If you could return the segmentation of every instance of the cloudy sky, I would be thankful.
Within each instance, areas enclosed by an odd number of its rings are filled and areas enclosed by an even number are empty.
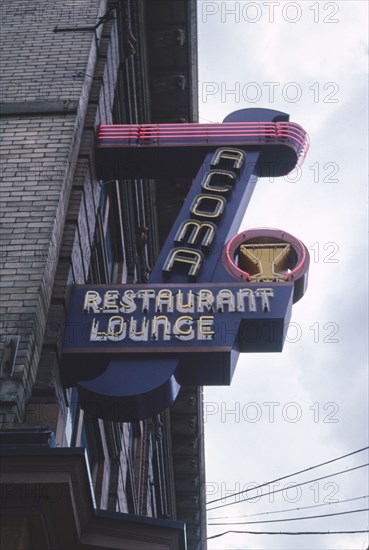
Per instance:
[[[366,1],[313,2],[215,1],[198,0],[200,122],[221,122],[227,114],[245,107],[266,107],[286,112],[310,134],[311,146],[301,172],[273,181],[259,180],[241,229],[267,226],[283,229],[305,242],[311,253],[308,292],[295,307],[282,354],[242,354],[231,387],[205,388],[205,413],[207,472],[207,500],[213,500],[341,456],[368,445],[367,226],[367,165],[368,93],[367,87],[368,9]],[[336,500],[345,500],[368,495],[368,467],[286,490],[286,484],[304,482],[369,462],[366,451],[328,465],[264,488],[263,492],[279,489],[284,490],[246,503],[241,496],[235,504],[208,512],[208,523],[245,522],[328,514],[368,508],[368,498],[338,504]],[[290,536],[280,535],[229,534],[209,541],[209,549],[330,549],[364,549],[369,543],[366,534]],[[228,530],[251,531],[324,531],[369,529],[367,511],[324,518],[276,523],[208,527],[208,537]],[[235,502],[235,497],[208,506]],[[262,494],[249,492],[248,497]]]

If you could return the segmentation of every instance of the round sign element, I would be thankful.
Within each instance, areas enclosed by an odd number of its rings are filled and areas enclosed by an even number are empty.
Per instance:
[[[234,237],[226,244],[223,255],[224,264],[228,272],[239,281],[254,283],[294,283],[294,290],[293,303],[297,302],[304,294],[306,289],[309,263],[309,252],[302,242],[287,232],[270,228],[256,228],[244,231]]]

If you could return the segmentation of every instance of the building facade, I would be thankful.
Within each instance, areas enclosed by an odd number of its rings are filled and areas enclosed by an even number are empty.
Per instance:
[[[131,179],[130,165],[118,180],[99,181],[95,147],[97,132],[101,124],[197,122],[196,0],[102,0],[25,2],[4,0],[2,7],[1,162],[1,308],[0,385],[2,522],[1,547],[12,549],[51,548],[206,549],[204,445],[201,388],[183,387],[174,405],[156,417],[133,423],[111,422],[87,416],[79,406],[77,389],[64,387],[61,371],[61,353],[71,284],[145,283],[191,183],[179,174],[161,180]]]

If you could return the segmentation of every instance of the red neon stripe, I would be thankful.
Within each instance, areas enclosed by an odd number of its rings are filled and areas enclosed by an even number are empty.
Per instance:
[[[204,124],[185,124],[151,125],[101,125],[99,130],[104,130],[106,129],[119,131],[124,130],[134,132],[142,130],[144,131],[152,129],[160,129],[162,128],[166,130],[177,129],[183,129],[181,130],[191,129],[195,130],[200,129],[205,129],[234,128],[238,129],[243,128],[292,128],[295,130],[299,130],[303,135],[305,132],[298,124],[292,123],[285,123],[279,122],[277,123],[241,123],[235,124],[231,123],[215,124],[210,125]]]
[[[136,141],[148,141],[155,140],[158,142],[168,142],[179,139],[184,140],[189,139],[192,141],[199,139],[210,140],[219,138],[230,139],[234,138],[235,140],[245,139],[249,140],[253,138],[264,139],[272,139],[277,140],[282,143],[286,138],[302,146],[306,146],[307,142],[298,137],[286,135],[280,136],[282,135],[254,134],[214,134],[210,135],[182,135],[160,136],[135,136],[133,139],[125,136],[113,135],[105,135],[99,136],[99,140],[121,141],[130,141],[134,139]]]
[[[138,136],[130,136],[115,134],[104,134],[98,137],[117,139],[115,138],[124,138],[129,139],[135,137],[142,139],[161,139],[182,138],[188,138],[190,137],[199,138],[228,137],[271,137],[275,138],[280,137],[290,137],[288,136],[279,136],[274,133],[236,133],[232,132],[228,133],[220,132],[222,133],[200,134],[183,134],[179,133],[175,134],[142,134]]]
[[[271,129],[272,128],[276,129],[280,128],[287,129],[292,128],[295,130],[299,130],[303,135],[306,132],[298,125],[294,123],[283,123],[279,122],[277,123],[240,123],[236,124],[232,123],[214,124],[210,125],[204,124],[188,124],[148,125],[101,125],[100,130],[108,129],[113,131],[115,130],[120,131],[124,130],[134,132],[138,131],[157,130],[163,129],[167,131],[181,129],[182,131],[191,130],[197,131],[197,129],[204,130],[224,128],[246,129],[263,128]]]
[[[179,133],[185,135],[210,135],[213,133],[222,133],[226,134],[233,133],[242,134],[246,134],[250,132],[269,133],[276,135],[277,132],[273,129],[269,130],[254,128],[256,129],[239,129],[241,130],[233,129],[213,129],[208,131],[204,131],[194,132],[193,130],[189,130],[185,132],[181,131],[181,129],[177,129],[170,132],[166,130],[153,131],[148,131],[140,132],[141,135],[166,135],[177,134]]]
[[[169,137],[177,135],[186,136],[196,136],[200,137],[204,136],[221,135],[262,135],[273,136],[290,137],[294,136],[299,139],[306,140],[306,135],[301,134],[293,130],[285,131],[278,130],[277,132],[273,131],[258,130],[250,131],[252,130],[244,131],[225,130],[221,129],[220,131],[213,130],[212,132],[182,132],[178,130],[169,133],[164,131],[154,132],[147,132],[133,133],[121,132],[101,131],[99,132],[99,136],[109,136],[116,137],[121,136],[128,137],[141,137],[145,136],[152,137],[160,137],[167,136]]]
[[[204,140],[215,144],[221,137],[228,143],[238,143],[244,139],[249,144],[260,145],[261,142],[277,145],[281,143],[295,150],[299,157],[298,166],[304,159],[311,143],[308,136],[301,126],[292,122],[228,122],[204,124],[200,123],[178,123],[130,125],[101,125],[98,134],[98,141],[114,145],[131,146],[135,145],[140,146],[150,145],[148,141],[155,140],[157,145],[174,146],[179,143],[188,145],[195,144],[201,146],[196,140]]]
[[[148,130],[135,133],[121,131],[103,130],[99,132],[103,134],[120,135],[167,135],[176,134],[191,135],[189,134],[198,135],[206,135],[214,133],[222,133],[226,134],[234,132],[238,134],[253,132],[273,134],[275,135],[279,132],[280,133],[285,133],[287,132],[276,129],[250,128],[245,129],[219,128],[208,130],[208,131],[201,129],[201,131],[195,131],[192,129],[185,131],[176,128],[170,131],[161,129],[157,130]]]
[[[200,134],[205,133],[220,132],[230,132],[234,131],[239,132],[248,132],[252,131],[267,132],[285,132],[288,130],[282,130],[274,127],[270,128],[257,127],[237,128],[221,128],[221,127],[205,129],[203,128],[190,128],[186,129],[180,128],[164,129],[158,128],[142,129],[139,131],[134,132],[123,129],[116,129],[110,128],[104,129],[100,129],[99,133],[108,133],[119,134],[134,135],[138,134],[167,133],[169,134],[179,132],[184,134],[191,133],[195,133]]]
[[[126,129],[132,131],[152,129],[160,129],[162,128],[166,130],[177,129],[192,129],[196,131],[196,129],[229,128],[277,128],[276,123],[227,123],[207,125],[208,124],[197,124],[183,124],[151,125],[109,125],[101,125],[100,128],[102,130],[106,128],[114,130],[119,130]]]

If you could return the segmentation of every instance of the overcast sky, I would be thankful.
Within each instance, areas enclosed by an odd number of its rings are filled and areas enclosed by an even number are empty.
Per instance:
[[[368,444],[368,355],[367,172],[368,91],[367,86],[368,10],[366,1],[323,2],[262,2],[198,0],[200,122],[221,122],[227,114],[245,107],[266,107],[286,112],[310,134],[310,150],[300,173],[273,181],[259,180],[240,230],[265,226],[283,229],[302,240],[311,252],[308,292],[294,307],[286,344],[281,354],[242,354],[231,387],[205,388],[205,415],[208,500],[216,499],[254,484],[259,484],[349,453]],[[255,521],[334,513],[368,507],[368,498],[339,504],[333,502],[368,495],[368,467],[264,497],[255,502],[243,502],[208,512],[208,522]],[[209,549],[343,549],[364,549],[369,543],[366,534],[297,536],[230,534],[209,541]],[[307,531],[360,530],[368,528],[368,516],[366,512],[319,519],[263,524],[208,527],[208,537],[229,529],[260,531]],[[281,482],[273,489],[282,489],[287,483],[307,481],[368,462],[368,453],[364,452]],[[325,506],[264,516],[235,517],[317,505]]]

